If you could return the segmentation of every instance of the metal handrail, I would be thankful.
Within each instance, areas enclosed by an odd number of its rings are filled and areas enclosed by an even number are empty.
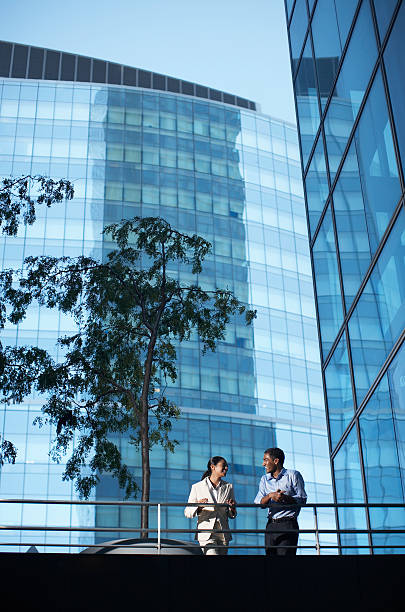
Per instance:
[[[76,505],[99,506],[132,506],[157,508],[157,528],[125,527],[81,527],[26,525],[0,525],[0,530],[7,531],[36,531],[46,532],[109,533],[113,532],[133,534],[140,533],[157,534],[157,542],[152,544],[157,550],[157,554],[161,554],[162,548],[170,548],[171,546],[161,541],[161,534],[195,534],[195,529],[187,529],[161,528],[161,509],[168,507],[177,507],[196,506],[196,503],[164,502],[116,501],[102,500],[63,500],[19,498],[0,498],[0,504],[9,504]],[[351,529],[319,529],[318,509],[375,508],[387,509],[400,508],[405,509],[405,503],[311,503],[299,505],[301,509],[313,509],[314,529],[298,529],[297,533],[315,535],[315,545],[299,544],[298,549],[315,549],[317,555],[321,555],[321,549],[372,549],[405,549],[405,544],[344,544],[340,543],[332,544],[323,544],[320,540],[320,535],[363,534],[369,535],[388,534],[405,534],[405,520],[403,529],[375,529],[371,528]],[[47,543],[0,542],[0,546],[39,546],[85,548],[117,548],[132,548],[135,544],[103,544]],[[265,529],[228,529],[226,530],[214,530],[215,533],[247,534],[254,535],[265,534]],[[237,549],[263,549],[264,545],[256,544],[244,545],[231,544],[228,548]],[[237,504],[237,508],[266,508],[260,504],[242,504]],[[229,505],[211,502],[205,502],[204,506],[227,507]],[[297,508],[297,504],[283,504],[283,509]],[[212,529],[198,529],[202,532],[212,532]],[[183,549],[193,547],[182,544]]]

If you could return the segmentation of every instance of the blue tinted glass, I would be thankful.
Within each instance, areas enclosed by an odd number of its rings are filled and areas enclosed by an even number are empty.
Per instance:
[[[388,371],[388,381],[390,393],[390,397],[393,411],[398,452],[401,478],[404,492],[405,492],[405,343],[403,343],[390,367]]]
[[[291,50],[294,73],[300,55],[308,23],[306,4],[306,0],[296,0],[293,14],[290,26],[290,34]]]
[[[395,224],[349,322],[349,327],[356,392],[358,405],[360,404],[397,338],[401,333],[405,325],[405,285],[404,262],[405,226],[405,211],[401,210]]]
[[[312,13],[313,7],[315,3],[315,0],[308,0],[309,12]]]
[[[315,72],[310,39],[308,37],[305,47],[296,80],[295,86],[300,134],[302,151],[303,163],[305,168],[319,125],[319,112],[317,92]]]
[[[332,447],[335,447],[354,415],[352,390],[345,333],[342,337],[337,346],[325,371],[325,380],[330,428]]]
[[[343,316],[337,259],[331,211],[329,206],[324,218],[313,249],[314,271],[316,283],[319,319],[321,334],[323,354],[325,359],[336,337],[338,331],[342,322]]]
[[[328,184],[325,157],[322,136],[321,132],[305,179],[307,199],[311,236],[315,232],[320,216],[328,196],[329,189]]]
[[[384,54],[385,63],[390,94],[397,134],[398,142],[402,160],[403,168],[405,165],[405,111],[403,85],[405,81],[405,39],[404,35],[405,29],[405,5],[403,2],[399,11],[392,31]]]
[[[391,132],[381,76],[378,72],[355,134],[355,140],[350,149],[334,192],[335,211],[346,303],[349,307],[381,239],[399,199],[401,192]]]
[[[325,120],[325,131],[331,177],[332,181],[335,175],[355,119],[361,103],[373,68],[377,57],[377,49],[369,3],[364,2],[358,16],[356,24],[332,97]]]
[[[292,8],[293,6],[294,0],[286,0],[287,12],[288,19],[290,17]]]
[[[397,0],[373,0],[376,14],[379,33],[381,42],[384,39],[387,29],[392,17],[393,12],[397,4]]]
[[[357,129],[355,135],[360,174],[367,213],[367,221],[369,229],[371,249],[373,254],[381,239],[399,199],[401,192],[390,125],[381,75],[379,70],[376,76]]]
[[[342,49],[344,47],[353,19],[354,14],[358,4],[358,0],[335,0],[335,5],[339,29],[339,31]]]
[[[364,410],[359,420],[360,425],[365,475],[369,503],[403,503],[404,499],[398,453],[391,403],[391,394],[388,384],[387,376],[385,375]],[[378,508],[370,510],[370,517],[371,527],[375,529],[403,528],[405,521],[405,509]],[[373,545],[387,547],[385,548],[375,548],[375,553],[402,552],[397,549],[389,548],[390,544],[394,545],[405,544],[405,535],[373,534]]]
[[[314,47],[314,53],[318,79],[319,91],[322,108],[324,108],[336,76],[341,54],[341,47],[335,8],[335,4],[334,0],[318,0],[312,22],[312,31]]]
[[[352,143],[343,166],[333,195],[336,224],[343,281],[346,307],[349,308],[360,286],[363,277],[369,266],[371,259],[371,255],[364,203],[355,145]]]
[[[364,503],[357,437],[355,428],[354,426],[334,459],[334,467],[337,503]],[[359,508],[343,508],[338,510],[339,522],[340,529],[367,529],[365,509]],[[341,542],[343,546],[367,545],[368,539],[366,534],[341,534]],[[369,549],[343,548],[341,553],[346,554],[368,552]]]

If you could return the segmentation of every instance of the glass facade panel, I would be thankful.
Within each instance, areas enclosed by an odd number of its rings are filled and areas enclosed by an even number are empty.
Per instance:
[[[335,213],[346,305],[349,309],[363,277],[382,237],[399,199],[401,192],[389,121],[380,73],[378,72],[355,134],[354,141],[351,145],[334,191]]]
[[[355,119],[357,115],[373,68],[377,57],[377,48],[369,3],[363,1],[357,20],[330,103],[325,120],[325,131],[331,177],[333,181]]]
[[[328,257],[324,257],[325,230],[321,227],[312,245],[314,285],[333,295],[337,305],[339,294],[350,317],[343,320],[343,330],[333,311],[318,305],[318,327],[323,348],[325,392],[327,397],[331,455],[336,475],[337,498],[343,489],[339,482],[345,462],[355,462],[358,482],[366,483],[370,501],[385,499],[404,501],[405,392],[404,345],[398,348],[398,340],[402,338],[405,320],[404,305],[405,224],[403,171],[405,132],[405,118],[402,85],[405,80],[405,3],[395,0],[319,0],[315,3],[311,26],[314,43],[314,60],[318,73],[318,94],[323,106],[328,93],[328,75],[325,66],[329,60],[329,74],[336,74],[337,52],[344,54],[338,67],[337,80],[320,121],[320,132],[325,134],[328,163],[313,162],[305,177],[307,142],[301,138],[308,214],[309,233],[313,236],[319,217],[320,200],[330,202],[331,210],[327,223],[330,228],[333,214],[340,262],[341,284],[337,283],[337,267],[332,232]],[[345,537],[343,542],[373,547],[374,553],[403,551],[404,537],[388,533],[356,538]],[[369,526],[376,529],[405,528],[405,518],[402,510],[368,509]],[[346,526],[366,526],[366,515],[362,512],[347,514]],[[329,167],[331,190],[317,194],[328,185],[321,182],[315,169]],[[357,445],[363,448],[364,466],[357,454]],[[380,382],[376,390],[370,393],[376,377]],[[329,357],[327,352],[334,343],[336,351]],[[325,327],[330,334],[325,348]],[[350,497],[342,495],[340,501],[349,501]],[[399,168],[397,151],[403,162]],[[340,44],[336,35],[336,19]]]
[[[398,145],[400,150],[403,169],[405,166],[405,110],[403,102],[403,90],[402,85],[405,79],[405,42],[403,34],[405,30],[405,5],[403,1],[397,15],[395,23],[385,50],[384,57],[388,83],[397,135]]]
[[[362,413],[359,421],[363,452],[363,457],[368,499],[369,503],[402,503],[404,499],[404,492],[399,463],[399,457],[391,403],[391,395],[387,376],[384,376]],[[372,528],[384,530],[390,528],[401,529],[405,522],[405,510],[398,508],[371,508],[370,513],[370,522]],[[390,544],[398,545],[405,544],[405,535],[373,534],[373,544],[377,546],[386,546],[386,548],[375,548],[375,553],[384,553],[403,552],[403,550],[389,549]]]
[[[383,42],[387,29],[392,17],[395,8],[397,4],[398,0],[373,0],[377,21],[380,39]]]
[[[306,0],[296,0],[290,26],[291,38],[291,49],[293,64],[293,71],[295,72],[301,52],[308,21],[307,15]]]
[[[2,238],[3,267],[21,266],[22,257],[30,254],[71,255],[87,254],[100,259],[113,246],[101,236],[103,225],[136,215],[161,215],[183,232],[200,233],[214,245],[198,282],[206,289],[229,286],[240,299],[258,309],[258,317],[250,329],[236,316],[215,353],[202,356],[199,340],[195,337],[177,347],[179,378],[167,388],[167,396],[182,409],[182,418],[174,425],[173,437],[181,442],[173,455],[157,448],[152,451],[152,500],[185,501],[192,482],[199,480],[210,455],[224,454],[231,465],[229,479],[234,483],[238,501],[252,502],[261,473],[262,450],[275,444],[284,447],[289,465],[302,471],[311,500],[328,501],[332,499],[318,346],[314,339],[316,327],[310,261],[295,130],[261,114],[171,93],[152,93],[141,88],[95,85],[42,83],[27,90],[25,82],[7,81],[0,119],[9,152],[0,151],[2,173],[30,171],[50,173],[55,179],[65,175],[75,183],[75,200],[40,211],[38,221],[15,239]],[[65,465],[50,465],[47,454],[52,436],[50,427],[38,431],[30,425],[41,408],[41,398],[30,398],[21,407],[8,406],[0,415],[1,432],[18,443],[19,454],[16,466],[4,466],[1,472],[1,496],[33,494],[30,473],[35,468],[43,477],[35,495],[76,497],[72,484],[60,480]],[[34,308],[18,330],[18,343],[38,343],[56,356],[55,339],[72,331],[70,319]],[[69,519],[55,509],[52,520],[60,524],[96,524],[111,529],[111,537],[120,537],[119,527],[139,525],[139,514],[107,508]],[[96,499],[122,499],[117,483],[106,474],[96,489]],[[135,475],[140,478],[140,456],[124,438],[118,442],[123,456]],[[191,525],[178,509],[162,512],[162,526],[188,530]],[[236,527],[262,527],[265,514],[254,509],[240,513]],[[262,537],[242,535],[237,540],[242,545],[262,543]],[[11,328],[2,342],[15,343],[16,330]],[[15,521],[15,508],[8,511],[7,520]],[[26,103],[36,103],[37,116]],[[24,419],[14,419],[17,410],[24,414]],[[52,543],[52,533],[46,534],[45,543]],[[313,539],[303,537],[301,542],[313,544]],[[175,272],[189,280],[185,270]],[[83,541],[72,535],[71,544]]]
[[[336,455],[334,461],[334,467],[336,494],[337,503],[364,503],[363,488],[359,454],[358,442],[356,432],[356,427],[354,426]],[[339,525],[340,529],[367,529],[366,511],[362,508],[342,508],[338,509]],[[341,534],[342,554],[368,553],[368,548],[356,548],[356,546],[367,546],[368,542],[367,534]]]
[[[342,50],[335,8],[335,0],[318,0],[312,22],[312,31],[314,47],[315,62],[317,71],[319,92],[322,109],[324,109],[327,100],[335,79],[337,72]],[[325,29],[325,21],[328,21],[329,27]]]
[[[331,209],[329,207],[325,215],[314,245],[313,252],[314,269],[317,295],[318,311],[321,333],[322,347],[324,358],[327,356],[342,322],[343,316],[337,259]]]
[[[405,213],[403,209],[399,215],[368,282],[365,287],[349,322],[349,332],[351,344],[356,391],[358,406],[360,404],[386,358],[394,343],[402,332],[405,325],[405,281],[404,268],[405,220]]]
[[[354,415],[354,411],[348,354],[345,334],[344,332],[341,338],[333,353],[325,371],[325,381],[329,421],[331,441],[334,448],[340,439]]]
[[[306,166],[319,125],[319,110],[316,83],[315,67],[312,55],[312,50],[310,38],[308,36],[295,83],[295,88],[302,154],[304,167]]]
[[[309,220],[310,224],[311,236],[314,234],[329,193],[329,188],[322,136],[321,132],[307,173],[305,181],[307,201]]]

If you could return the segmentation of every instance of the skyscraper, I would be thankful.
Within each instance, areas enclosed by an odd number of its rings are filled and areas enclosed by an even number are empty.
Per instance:
[[[404,348],[405,298],[405,219],[404,202],[405,120],[402,85],[405,77],[405,2],[393,0],[297,0],[285,2],[288,26],[314,283],[335,495],[337,502],[403,503],[405,499],[405,354]],[[340,528],[405,528],[404,510],[359,509],[339,512]],[[388,546],[404,543],[403,535],[342,535],[342,544],[369,547],[376,553],[394,551]]]
[[[216,352],[202,356],[197,336],[178,347],[179,378],[167,388],[167,395],[182,408],[182,417],[174,426],[173,435],[180,443],[173,455],[156,447],[151,451],[152,500],[185,502],[192,482],[200,479],[210,455],[221,454],[228,459],[238,502],[253,502],[260,474],[263,450],[277,444],[286,451],[288,465],[302,471],[311,501],[331,501],[331,485],[308,244],[295,127],[259,114],[254,103],[216,90],[126,66],[50,50],[4,42],[0,44],[1,108],[0,176],[38,174],[70,178],[76,187],[73,202],[40,211],[37,222],[12,239],[2,237],[4,267],[18,267],[28,254],[72,255],[87,254],[99,259],[110,246],[100,232],[105,224],[135,215],[164,217],[182,232],[198,232],[214,245],[199,281],[205,289],[228,286],[242,300],[258,310],[258,316],[251,329],[235,318]],[[16,441],[19,451],[18,464],[1,468],[1,496],[74,497],[71,483],[61,481],[62,465],[51,464],[47,455],[52,431],[31,426],[40,408],[42,398],[33,397],[22,406],[3,409],[0,424],[5,436]],[[41,344],[57,357],[56,338],[72,329],[70,318],[33,307],[22,325],[5,329],[5,343]],[[52,508],[42,519],[49,524],[83,525],[95,520],[99,526],[111,527],[111,534],[119,533],[119,527],[140,525],[136,510],[102,507],[95,514],[81,515]],[[265,515],[256,509],[238,513],[237,528],[263,528]],[[192,527],[178,507],[164,511],[162,527],[183,529]],[[94,494],[97,499],[121,499],[116,482],[106,474]],[[120,441],[124,461],[140,476],[140,454],[124,439]],[[33,508],[19,515],[13,505],[9,520],[33,523]],[[257,536],[238,536],[238,544],[256,544]],[[301,525],[312,527],[312,516],[304,514]],[[187,271],[181,268],[177,273],[187,279]],[[74,538],[71,543],[85,543],[85,539]]]

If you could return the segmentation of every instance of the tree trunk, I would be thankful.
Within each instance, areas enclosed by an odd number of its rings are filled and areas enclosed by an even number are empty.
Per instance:
[[[142,468],[142,502],[149,502],[150,496],[150,468],[149,445],[149,424],[148,420],[149,402],[149,391],[152,369],[154,347],[156,342],[156,334],[153,334],[149,342],[147,355],[144,368],[144,379],[141,397],[141,410],[142,412],[140,422],[141,446]],[[149,506],[142,506],[141,511],[141,538],[149,538],[148,528],[149,526]]]
[[[142,502],[149,502],[150,492],[150,469],[148,423],[148,409],[142,406],[142,415],[140,431],[141,435],[141,446],[142,468]],[[148,538],[149,535],[147,530],[149,526],[149,506],[142,506],[141,511],[141,538]]]

